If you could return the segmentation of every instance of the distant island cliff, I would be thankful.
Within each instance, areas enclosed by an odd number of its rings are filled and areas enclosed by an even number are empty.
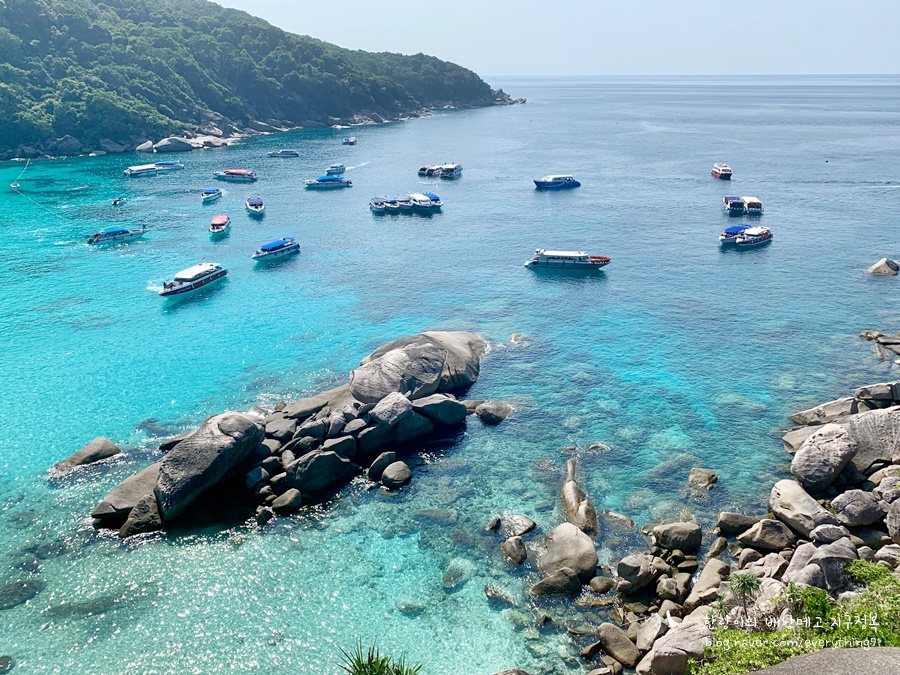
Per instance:
[[[183,133],[225,138],[235,134],[401,118],[429,108],[485,106],[515,102],[501,90],[494,90],[472,71],[425,54],[407,55],[348,50],[310,37],[291,34],[246,13],[201,0],[0,0],[0,108],[8,112],[0,118],[0,158],[77,154],[94,150],[113,152],[131,150],[147,140]]]

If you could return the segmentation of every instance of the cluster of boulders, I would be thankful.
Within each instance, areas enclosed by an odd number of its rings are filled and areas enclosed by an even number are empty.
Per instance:
[[[493,102],[493,105],[503,106],[508,105],[522,104],[526,103],[526,98],[513,98],[502,89],[498,88],[499,89],[492,89],[491,94]]]
[[[391,342],[372,353],[351,373],[349,383],[318,395],[290,403],[279,402],[267,417],[230,411],[210,417],[194,431],[166,440],[160,447],[165,456],[115,487],[91,512],[97,528],[117,528],[121,537],[163,529],[212,497],[223,502],[243,501],[255,507],[256,522],[262,525],[274,517],[329,498],[350,479],[365,471],[367,478],[392,491],[411,481],[411,468],[399,457],[415,443],[462,426],[468,414],[478,415],[486,425],[498,424],[513,411],[505,402],[457,400],[453,393],[469,388],[478,378],[487,343],[477,334],[461,332],[426,332]],[[121,453],[120,449],[104,437],[95,440],[53,468],[56,474]]]

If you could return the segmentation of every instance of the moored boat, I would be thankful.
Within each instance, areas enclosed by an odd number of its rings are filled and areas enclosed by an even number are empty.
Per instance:
[[[201,195],[201,199],[204,204],[213,202],[217,200],[223,196],[223,191],[219,188],[207,188],[202,191]]]
[[[433,212],[440,211],[443,205],[439,197],[433,193],[413,193],[408,195],[409,200],[414,211],[421,212]]]
[[[412,201],[409,196],[396,199],[397,207],[400,212],[410,213],[413,209],[413,205]]]
[[[582,184],[571,175],[548,175],[533,181],[537,189],[565,189],[578,187]]]
[[[245,207],[248,213],[252,216],[262,216],[265,212],[265,206],[263,201],[260,197],[252,196],[245,199]]]
[[[299,244],[295,242],[294,238],[286,237],[262,245],[251,257],[255,260],[269,260],[279,258],[299,252],[300,248]]]
[[[139,229],[131,229],[119,227],[109,228],[103,229],[94,233],[87,241],[88,244],[112,244],[132,241],[143,237],[147,231],[145,226]]]
[[[173,280],[165,283],[158,294],[163,297],[182,295],[207,286],[227,276],[227,270],[217,263],[199,263],[176,274]]]
[[[421,166],[418,170],[418,176],[433,177],[441,175],[442,166],[443,165],[431,164]]]
[[[763,207],[761,202],[758,198],[751,196],[742,196],[741,198],[744,202],[745,210],[748,215],[761,215],[763,211]]]
[[[300,155],[299,151],[288,149],[277,150],[271,151],[267,153],[269,157],[290,158],[299,157]]]
[[[216,179],[231,182],[252,182],[258,180],[253,171],[246,169],[227,169],[214,175]]]
[[[157,175],[159,171],[156,164],[147,164],[143,165],[137,165],[126,168],[123,172],[125,176],[132,177],[141,177]]]
[[[723,207],[729,215],[743,215],[745,210],[745,204],[743,199],[738,196],[723,196]]]
[[[184,164],[180,162],[173,160],[167,160],[165,161],[156,162],[155,165],[157,168],[158,172],[162,172],[179,170],[184,169]]]
[[[127,198],[123,197],[117,197],[112,201],[112,205],[115,206],[119,206],[124,204],[127,202]]]
[[[738,224],[727,228],[720,234],[719,239],[720,243],[724,245],[732,244],[736,243],[736,238],[751,227],[745,224]]]
[[[355,145],[357,141],[355,137],[343,137],[342,142],[342,144],[347,145]]]
[[[385,198],[373,197],[369,203],[369,207],[372,212],[376,214],[383,214],[386,210]]]
[[[401,209],[398,197],[385,197],[383,201],[386,213],[399,213]]]
[[[446,164],[440,167],[440,178],[445,179],[455,179],[461,177],[463,168],[460,164]]]
[[[590,255],[583,251],[564,251],[536,249],[534,256],[524,263],[525,267],[538,268],[549,268],[575,270],[589,270],[603,268],[611,262],[610,257]]]
[[[226,234],[229,230],[231,225],[231,221],[229,216],[223,214],[221,215],[217,215],[212,218],[209,228],[210,235],[215,236],[220,236]]]
[[[727,164],[723,163],[715,163],[711,171],[711,175],[716,178],[727,180],[731,179],[733,172],[731,168]]]
[[[738,247],[745,248],[765,244],[773,240],[773,236],[770,230],[764,227],[755,227],[747,229],[736,237],[735,243]]]
[[[326,168],[326,175],[333,175],[338,176],[344,174],[347,168],[342,164],[333,164]]]
[[[344,177],[336,175],[326,175],[304,181],[306,189],[334,189],[352,187],[352,182]]]

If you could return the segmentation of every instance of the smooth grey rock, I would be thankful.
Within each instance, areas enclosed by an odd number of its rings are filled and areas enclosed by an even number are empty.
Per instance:
[[[197,430],[191,430],[191,431],[176,435],[166,439],[159,444],[158,447],[162,452],[168,452],[178,443],[193,434]]]
[[[394,440],[397,445],[402,445],[429,434],[434,430],[434,424],[428,419],[414,412],[401,418],[392,428],[393,432]]]
[[[435,394],[427,397],[417,399],[412,402],[413,410],[436,424],[447,425],[453,425],[462,422],[467,416],[467,407],[447,394]]]
[[[194,150],[196,146],[187,140],[182,138],[173,136],[165,138],[154,144],[153,148],[156,152],[161,153],[188,152]]]
[[[245,480],[245,485],[248,492],[252,492],[261,484],[269,480],[270,476],[268,472],[260,466],[252,469],[247,473]]]
[[[444,367],[447,357],[447,351],[433,344],[420,344],[406,346],[391,350],[353,370],[350,375],[350,391],[356,399],[365,403],[375,403],[392,393],[399,393],[411,399],[429,396],[438,392]]]
[[[527,558],[527,550],[521,537],[517,536],[513,536],[502,543],[501,549],[505,556],[511,560],[514,564],[522,564]],[[581,585],[579,581],[579,587]]]
[[[737,537],[738,541],[744,546],[767,551],[780,551],[793,545],[796,539],[791,529],[779,521],[771,519],[762,519],[748,530]]]
[[[781,579],[783,574],[787,568],[789,563],[785,558],[778,553],[770,553],[759,560],[748,565],[745,570],[755,573],[758,577],[763,578]]]
[[[857,444],[857,453],[851,461],[860,472],[869,475],[878,469],[893,464],[900,464],[900,405],[889,408],[868,411],[856,415],[841,423]]]
[[[896,262],[888,258],[882,258],[867,269],[867,273],[875,275],[897,275],[900,269],[900,265]]]
[[[316,450],[298,459],[287,468],[287,484],[289,488],[295,488],[304,493],[321,494],[344,483],[356,473],[359,467],[346,458],[335,453]]]
[[[832,500],[831,504],[839,522],[849,527],[856,527],[869,525],[881,520],[885,514],[881,505],[872,493],[857,489],[853,489],[839,495]]]
[[[640,651],[621,628],[611,623],[602,623],[597,630],[598,640],[607,653],[628,668],[634,668],[641,659]]]
[[[696,553],[699,549],[702,541],[702,531],[700,525],[694,522],[678,522],[655,526],[652,532],[658,544],[662,547],[669,550],[679,550],[688,554]]]
[[[816,492],[820,492],[830,485],[857,453],[856,443],[843,426],[836,424],[825,424],[807,439],[797,451],[791,463],[791,472],[797,480],[805,489]]]
[[[126,479],[112,490],[95,508],[90,515],[97,520],[102,527],[119,528],[125,523],[130,512],[143,497],[153,493],[158,479],[161,462],[157,462]]]
[[[803,426],[786,432],[782,437],[783,446],[788,453],[793,454],[799,449],[806,440],[818,430],[817,426]]]
[[[525,516],[517,515],[504,515],[500,520],[499,526],[504,535],[508,537],[520,537],[529,532],[535,529],[536,525],[535,521]]]
[[[326,452],[332,451],[351,460],[356,454],[357,448],[356,439],[348,435],[328,439],[322,445],[322,450]]]
[[[730,566],[718,559],[712,559],[706,563],[700,574],[692,590],[683,604],[686,611],[692,611],[703,603],[702,599],[708,591],[719,587],[721,582],[729,577],[731,570]]]
[[[540,581],[532,587],[532,595],[573,595],[579,592],[582,584],[576,572],[567,567],[563,567],[548,577]]]
[[[709,490],[713,488],[718,481],[718,477],[716,473],[708,469],[695,467],[691,469],[688,478],[688,483],[699,488]]]
[[[822,524],[838,524],[837,519],[820,505],[794,480],[784,479],[776,483],[772,488],[769,501],[769,506],[776,518],[790,527],[795,533],[808,540],[811,530]]]
[[[800,411],[791,415],[789,418],[797,424],[803,425],[826,424],[834,421],[843,416],[854,414],[858,412],[856,399],[853,397],[845,397],[832,401],[828,402],[807,410]]]
[[[123,539],[138,534],[162,530],[163,525],[155,494],[151,493],[141,498],[130,512],[127,519],[119,531],[119,537]]]
[[[900,500],[899,500],[892,503],[887,513],[885,521],[889,535],[895,544],[900,544]]]
[[[564,482],[561,492],[561,497],[567,521],[574,525],[593,539],[599,535],[599,523],[596,509],[585,492],[574,479],[576,464],[575,459],[569,459],[566,463],[569,479]]]
[[[856,389],[855,394],[856,398],[862,400],[895,401],[900,399],[900,380],[888,382],[877,383],[861,387]]]
[[[376,426],[370,426],[360,432],[357,436],[357,453],[365,457],[373,457],[395,441],[392,427],[384,425],[378,425]]]
[[[319,396],[301,399],[295,402],[288,404],[282,411],[285,417],[293,418],[302,424],[306,420],[320,411],[328,404],[328,397],[324,394]]]
[[[739,569],[745,569],[750,564],[759,560],[763,557],[763,554],[752,548],[742,548],[737,556]]]
[[[265,435],[286,444],[293,436],[298,426],[297,419],[286,417],[281,413],[277,413],[269,416],[266,420]]]
[[[817,565],[822,571],[826,589],[830,591],[841,589],[847,584],[848,578],[844,570],[845,566],[851,561],[858,559],[858,554],[855,546],[851,543],[849,538],[844,538],[832,543],[819,547],[809,560],[808,566]]]
[[[648,673],[655,675],[681,675],[687,668],[689,659],[703,657],[704,650],[711,640],[712,632],[703,620],[686,620],[670,629],[654,643],[653,648],[648,652],[637,671],[639,674]]]
[[[372,481],[380,481],[384,470],[388,466],[392,464],[396,461],[396,453],[392,451],[388,451],[378,456],[371,464],[367,472],[368,479]]]
[[[654,581],[657,575],[652,566],[652,560],[649,556],[642,554],[634,554],[625,557],[620,560],[617,566],[617,574],[622,581],[626,582],[625,586],[622,590],[626,592],[633,592],[639,590]],[[620,589],[622,585],[620,581]]]
[[[121,453],[121,449],[109,439],[105,437],[98,437],[93,440],[71,455],[53,466],[53,470],[60,473],[71,471],[79,466],[90,464]]]
[[[294,488],[287,490],[273,501],[270,508],[276,513],[282,515],[291,513],[299,509],[302,505],[302,495],[300,491]]]
[[[726,551],[728,543],[725,537],[720,536],[714,540],[704,557],[708,560],[709,559],[717,557]]]
[[[152,141],[148,140],[141,143],[135,147],[135,152],[142,153],[152,153],[154,148],[153,147],[154,145]]]
[[[492,425],[496,425],[509,417],[513,410],[512,406],[502,401],[485,401],[475,408],[475,413],[485,424]]]
[[[874,561],[880,561],[887,562],[891,568],[896,568],[900,560],[900,545],[896,544],[891,544],[883,547],[873,554]],[[862,548],[858,550],[858,552],[862,558]]]
[[[354,435],[361,431],[367,426],[367,421],[360,419],[355,419],[348,422],[343,430],[343,434]]]
[[[752,516],[731,512],[719,512],[717,520],[717,526],[721,534],[727,536],[740,534],[748,529],[761,520],[760,516]]]
[[[392,426],[396,424],[404,417],[413,414],[413,408],[411,403],[407,397],[400,393],[390,393],[378,401],[369,414],[373,420],[386,426]]]
[[[263,426],[244,414],[233,412],[227,412],[207,418],[193,435],[178,444],[160,461],[159,476],[155,491],[163,521],[168,522],[182,514],[198,496],[214,485],[231,470],[244,462],[264,438]]]
[[[845,526],[824,524],[817,527],[812,530],[810,534],[811,541],[820,544],[828,544],[845,537],[850,537],[850,532]]]
[[[538,566],[545,574],[553,574],[566,566],[575,571],[582,583],[586,583],[596,575],[596,569],[598,562],[598,556],[592,540],[589,536],[570,523],[564,523],[549,531],[545,537],[546,550],[538,561]]]
[[[608,577],[600,576],[596,576],[590,580],[589,585],[590,589],[599,594],[606,594],[615,587],[615,581]]]
[[[410,482],[412,475],[410,468],[403,461],[396,461],[385,468],[381,477],[381,481],[384,486],[390,489],[396,489]]]
[[[344,414],[340,411],[332,411],[326,420],[327,424],[327,429],[325,437],[329,439],[337,437],[342,434],[348,421]]]
[[[48,148],[51,153],[55,155],[76,155],[81,153],[84,147],[83,143],[70,135],[66,135],[51,142]]]
[[[640,651],[645,652],[649,651],[652,647],[656,640],[666,633],[668,629],[668,624],[664,621],[664,617],[657,613],[647,618],[640,626],[636,642],[636,646]]]
[[[99,146],[104,151],[111,154],[116,154],[125,152],[128,148],[107,138],[102,138],[99,142]]]

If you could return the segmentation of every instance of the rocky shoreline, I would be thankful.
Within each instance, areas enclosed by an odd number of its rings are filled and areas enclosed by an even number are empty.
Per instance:
[[[339,128],[380,124],[430,116],[435,109],[454,109],[464,107],[448,102],[438,108],[417,108],[400,113],[393,117],[385,117],[376,113],[361,113],[345,118],[333,117],[305,120],[298,125],[284,120],[231,120],[220,114],[209,111],[204,111],[202,124],[187,126],[178,134],[166,137],[156,141],[142,137],[115,140],[103,137],[95,148],[87,145],[72,135],[47,139],[41,144],[21,145],[17,148],[0,153],[0,160],[21,159],[44,159],[77,156],[97,156],[130,152],[151,153],[180,153],[199,149],[223,147],[249,136],[289,131],[298,129]],[[524,98],[513,98],[501,89],[491,89],[492,106],[505,106],[526,103]]]

